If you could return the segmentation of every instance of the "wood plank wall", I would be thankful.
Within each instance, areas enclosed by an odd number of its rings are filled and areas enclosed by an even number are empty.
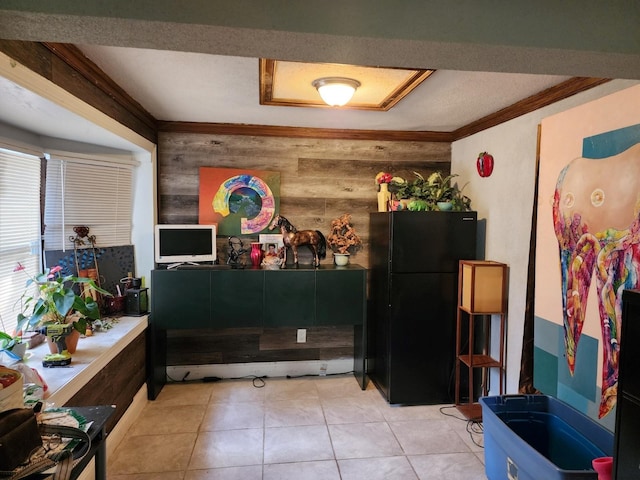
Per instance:
[[[74,406],[116,405],[116,410],[105,426],[109,433],[124,414],[138,392],[146,380],[146,332],[143,332],[118,354],[106,367],[102,369],[68,401],[65,405]]]
[[[450,173],[450,143],[431,142],[342,140],[159,132],[158,171],[159,223],[178,224],[198,224],[199,167],[241,168],[279,171],[281,175],[280,212],[299,229],[317,229],[328,235],[331,220],[346,212],[352,214],[353,225],[363,241],[363,248],[352,257],[352,262],[368,268],[368,214],[377,210],[375,175],[381,170],[412,179],[414,170],[426,176],[436,170]],[[169,365],[291,360],[323,360],[346,357],[353,350],[353,329],[323,329],[315,335],[310,329],[307,344],[295,344],[295,329],[237,329],[221,332],[209,332],[205,348],[196,348],[178,331],[168,333],[168,357]],[[218,237],[218,248],[221,262],[226,262],[228,245],[226,237]],[[301,262],[311,262],[311,257],[304,247],[301,251]],[[257,241],[257,236],[244,236],[243,242]],[[323,263],[332,263],[332,258],[329,252]]]

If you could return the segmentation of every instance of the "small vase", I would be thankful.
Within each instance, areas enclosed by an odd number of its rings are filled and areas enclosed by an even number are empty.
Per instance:
[[[74,328],[73,328],[69,334],[65,336],[65,340],[67,351],[71,354],[75,353],[77,349],[77,345],[80,337],[80,332]],[[51,353],[61,353],[58,350],[57,345],[52,341],[50,337],[47,337],[47,341]]]
[[[594,469],[598,475],[598,480],[611,480],[612,476],[612,471],[613,457],[600,457],[592,460],[592,465]]]
[[[378,205],[378,212],[386,212],[388,211],[391,194],[388,190],[388,183],[381,183],[379,192],[377,193]]]
[[[255,242],[251,242],[251,249],[250,256],[253,267],[260,267],[263,258],[263,254],[262,247],[261,243]]]
[[[438,209],[441,211],[451,211],[453,207],[453,204],[450,202],[437,202]]]

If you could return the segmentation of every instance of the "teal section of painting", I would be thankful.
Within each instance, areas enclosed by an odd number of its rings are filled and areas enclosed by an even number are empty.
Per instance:
[[[534,346],[554,355],[558,355],[558,351],[557,348],[559,340],[563,338],[563,330],[556,324],[537,316],[534,319]]]
[[[582,333],[576,352],[574,374],[571,376],[564,354],[564,340],[560,339],[557,347],[559,352],[563,352],[562,359],[558,365],[558,382],[566,386],[574,392],[591,401],[595,401],[597,392],[597,375],[598,341]]]
[[[585,334],[581,336],[576,356],[576,365],[575,372],[572,377],[567,366],[564,344],[564,330],[562,326],[540,317],[536,316],[534,326],[534,387],[544,394],[550,395],[566,402],[594,419],[598,419],[598,411],[600,390],[597,385],[598,340]],[[601,419],[603,423],[609,428],[613,420],[607,419]]]
[[[618,154],[636,144],[640,142],[640,124],[639,124],[592,136],[583,138],[583,155],[585,158],[598,159],[609,157]]]
[[[537,347],[534,347],[534,387],[541,392],[556,397],[558,384],[557,379],[557,356],[551,354]]]

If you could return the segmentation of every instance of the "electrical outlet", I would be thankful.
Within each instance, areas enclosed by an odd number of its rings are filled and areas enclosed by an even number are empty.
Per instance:
[[[297,332],[297,343],[306,343],[307,339],[307,333],[306,329],[298,329]]]

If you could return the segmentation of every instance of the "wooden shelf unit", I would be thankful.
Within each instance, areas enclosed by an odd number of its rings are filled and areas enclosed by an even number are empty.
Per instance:
[[[480,404],[475,401],[474,374],[480,368],[482,378],[481,395],[488,395],[490,370],[499,369],[499,391],[501,396],[504,392],[506,376],[505,357],[506,314],[507,294],[506,286],[507,280],[507,264],[492,261],[460,260],[459,265],[458,298],[456,335],[455,403],[458,410],[468,419],[481,419],[482,415]],[[491,355],[491,315],[499,315],[499,346],[497,358]],[[462,365],[466,366],[468,377],[468,392],[467,402],[461,402]],[[480,322],[483,335],[479,341],[477,334],[476,322]],[[466,338],[463,339],[463,331],[466,322]]]

